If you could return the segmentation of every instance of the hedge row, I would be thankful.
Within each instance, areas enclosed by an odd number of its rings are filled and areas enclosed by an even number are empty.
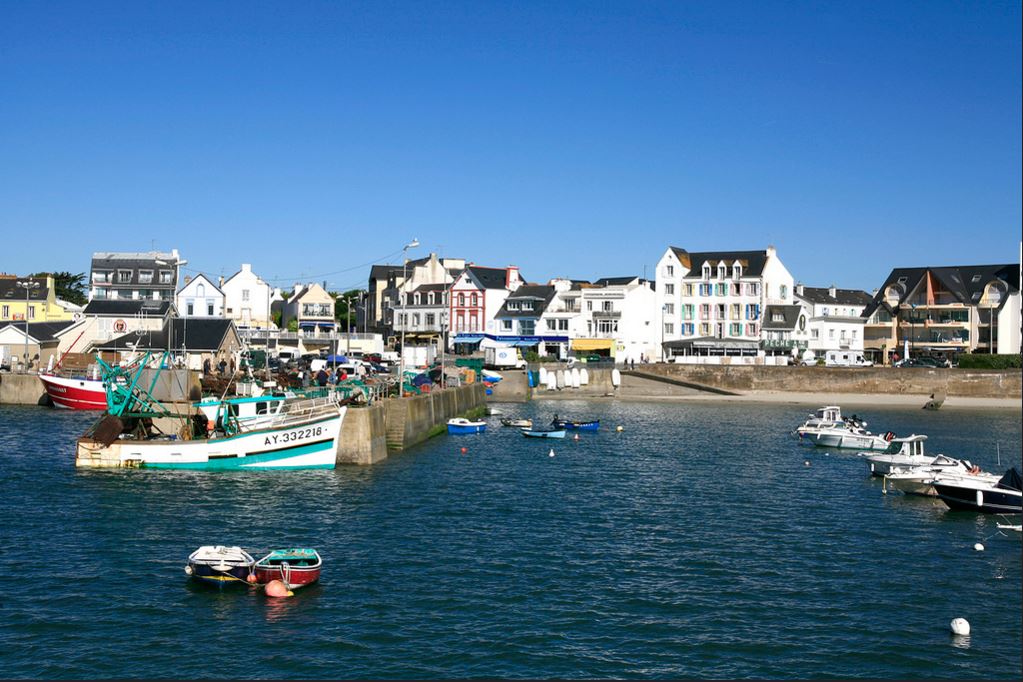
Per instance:
[[[958,357],[958,363],[960,368],[978,369],[1012,369],[1021,368],[1021,354],[1000,355],[982,354],[963,354]]]

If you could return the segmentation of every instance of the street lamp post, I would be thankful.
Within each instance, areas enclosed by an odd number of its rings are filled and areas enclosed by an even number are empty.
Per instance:
[[[23,363],[23,369],[27,370],[29,362],[28,340],[29,338],[29,299],[31,291],[40,288],[40,283],[29,279],[16,281],[17,286],[25,289],[26,294],[25,319],[25,333]]]
[[[405,359],[405,330],[407,326],[407,321],[405,308],[407,296],[407,291],[401,291],[406,288],[407,280],[407,265],[408,261],[406,253],[408,249],[417,247],[420,245],[418,240],[414,238],[411,242],[407,244],[402,248],[403,256],[403,276],[401,288],[398,293],[401,299],[401,333],[399,365],[399,381],[398,386],[399,398],[403,393]]]
[[[664,343],[665,327],[664,318],[667,307],[666,303],[662,305],[661,313],[662,311],[661,320],[661,336],[660,357],[661,363],[665,362],[665,354]]]

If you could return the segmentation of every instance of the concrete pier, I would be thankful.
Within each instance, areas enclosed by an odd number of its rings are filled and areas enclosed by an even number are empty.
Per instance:
[[[0,404],[33,405],[49,405],[50,402],[43,385],[37,375],[31,374],[0,373]]]

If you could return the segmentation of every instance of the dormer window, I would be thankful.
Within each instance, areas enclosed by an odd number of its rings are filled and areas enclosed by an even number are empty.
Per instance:
[[[717,274],[719,280],[725,279],[726,275],[726,265],[721,261],[718,265]]]
[[[414,296],[414,304],[416,305],[420,305],[421,303],[421,294],[417,292]]]
[[[433,305],[435,302],[435,296],[434,292],[430,292],[428,295],[428,304]]]
[[[704,263],[702,270],[702,276],[704,280],[709,280],[711,277],[711,267],[709,263]]]
[[[740,263],[737,262],[732,265],[732,278],[738,280],[742,275],[742,267]]]
[[[518,311],[519,309],[519,302],[517,301],[509,301],[507,306],[509,311]]]

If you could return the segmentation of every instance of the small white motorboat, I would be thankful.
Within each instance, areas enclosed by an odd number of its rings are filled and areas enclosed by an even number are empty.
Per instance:
[[[201,546],[188,557],[185,573],[193,579],[222,586],[229,583],[242,584],[249,584],[255,562],[252,556],[238,546]]]
[[[1023,514],[1023,478],[1017,468],[1013,467],[1005,472],[1000,478],[993,475],[939,476],[932,480],[932,484],[938,496],[951,510],[974,511],[998,514]]]
[[[503,426],[508,427],[531,428],[533,424],[532,419],[523,418],[513,419],[508,418],[500,420]]]
[[[882,453],[864,452],[857,453],[866,458],[872,475],[877,476],[888,476],[892,474],[931,464],[936,457],[924,454],[924,443],[928,436],[915,434],[906,437],[893,439],[886,450]]]
[[[891,432],[881,435],[865,430],[866,423],[855,416],[843,419],[839,406],[827,406],[819,409],[795,430],[800,441],[821,447],[882,451],[886,450],[895,434]]]
[[[935,496],[936,492],[931,484],[932,479],[940,475],[991,475],[984,472],[967,460],[963,460],[940,454],[926,463],[918,465],[893,465],[889,473],[884,475],[886,484],[890,483],[894,487],[905,494],[912,495]]]

